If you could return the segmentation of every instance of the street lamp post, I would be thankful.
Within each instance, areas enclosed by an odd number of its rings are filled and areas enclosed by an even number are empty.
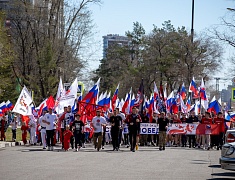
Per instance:
[[[192,20],[191,24],[192,22],[191,27],[191,43],[193,43],[194,31],[194,0],[192,0]]]

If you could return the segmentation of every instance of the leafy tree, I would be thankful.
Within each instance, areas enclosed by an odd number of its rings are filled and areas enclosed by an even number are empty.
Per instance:
[[[5,26],[6,18],[5,14],[4,12],[0,12],[0,77],[1,81],[0,86],[0,99],[1,101],[5,101],[9,100],[13,103],[18,97],[17,98],[16,84],[18,83],[15,77],[14,76],[14,72],[12,68],[12,64],[15,57],[12,48],[10,40],[9,28]]]

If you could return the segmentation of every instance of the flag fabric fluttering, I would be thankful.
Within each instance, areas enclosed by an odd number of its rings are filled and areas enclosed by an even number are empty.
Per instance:
[[[58,110],[62,108],[58,106],[61,105],[59,103],[61,99],[61,98],[63,95],[64,93],[65,95],[65,89],[64,89],[61,77],[60,78],[59,85],[58,86],[57,93],[55,101],[54,109],[57,113],[58,112],[60,111]]]
[[[97,82],[95,84],[89,91],[82,100],[82,101],[79,102],[79,112],[81,115],[81,120],[84,122],[88,120],[91,120],[95,115],[96,114],[95,111],[97,107],[98,99],[99,89],[100,81],[100,77]]]
[[[215,97],[216,96],[214,96],[208,106],[208,107],[207,111],[210,112],[214,112],[216,115],[219,111],[220,113],[220,106],[218,102]]]
[[[200,94],[201,104],[206,111],[208,108],[208,99],[207,99],[205,87],[204,81],[202,78],[200,89]]]
[[[184,83],[183,83],[181,87],[180,93],[182,100],[185,100],[187,95],[186,92],[187,94],[186,89]]]
[[[63,92],[60,98],[58,108],[57,107],[56,111],[58,114],[63,113],[64,109],[65,106],[69,106],[70,104],[71,108],[74,104],[74,102],[77,98],[78,82],[77,78],[76,78],[71,85],[68,90],[64,93]]]
[[[125,101],[122,107],[122,112],[126,114],[129,114],[128,107],[130,103],[132,91],[132,87],[130,91],[127,95],[126,93],[126,96]]]
[[[18,113],[25,116],[30,115],[32,115],[31,103],[33,102],[30,94],[25,86],[23,87],[25,88],[23,88],[19,97],[16,103],[14,108],[13,108],[12,112]]]
[[[9,99],[6,103],[6,107],[8,111],[12,110],[14,107],[14,106],[10,101]]]
[[[138,108],[139,108],[140,112],[143,113],[143,108],[144,94],[144,87],[143,80],[142,78],[141,83],[138,90],[135,100],[135,105],[134,106]]]
[[[195,81],[194,76],[190,84],[189,88],[189,92],[193,93],[192,94],[192,98],[194,99],[199,98],[199,94]]]
[[[112,98],[112,109],[113,111],[116,107],[116,102],[118,98],[119,84],[118,85],[116,89]]]

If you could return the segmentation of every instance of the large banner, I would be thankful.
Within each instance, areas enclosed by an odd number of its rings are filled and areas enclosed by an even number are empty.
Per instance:
[[[172,124],[170,125],[172,126],[168,127],[167,132],[169,134],[179,134],[194,135],[198,135],[209,134],[214,135],[219,134],[219,125],[215,124]]]
[[[167,130],[167,134],[177,134],[194,135],[198,135],[209,134],[214,135],[219,134],[219,125],[215,124],[170,124]],[[140,123],[140,134],[158,134],[159,132],[158,124],[154,123]],[[123,129],[123,134],[128,134],[128,127],[126,124]],[[110,125],[106,126],[106,133],[110,133],[111,127]]]

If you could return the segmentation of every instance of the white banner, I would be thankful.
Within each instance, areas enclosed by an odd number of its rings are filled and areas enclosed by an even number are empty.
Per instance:
[[[154,123],[140,123],[140,134],[158,134],[159,129],[158,128],[158,124]]]
[[[198,124],[172,124],[168,127],[167,132],[169,134],[180,134],[195,135],[196,133],[196,131]]]
[[[28,115],[32,115],[32,111],[31,106],[32,100],[31,96],[26,87],[25,86],[22,90],[20,95],[12,111],[13,112],[15,112],[25,116]]]

